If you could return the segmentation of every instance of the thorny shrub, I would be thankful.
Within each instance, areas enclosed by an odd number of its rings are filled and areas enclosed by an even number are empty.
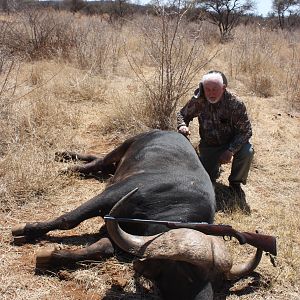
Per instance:
[[[82,69],[89,69],[94,73],[104,73],[108,69],[116,70],[122,45],[124,44],[120,38],[120,28],[115,27],[97,17],[90,17],[64,12],[59,12],[51,10],[28,9],[14,15],[14,17],[0,22],[0,70],[1,68],[1,53],[10,54],[29,60],[52,59],[60,59],[70,62],[78,67]]]
[[[187,29],[187,24],[182,11],[176,11],[166,12],[163,7],[157,7],[157,17],[145,18],[137,24],[137,28],[139,28],[145,59],[153,68],[153,76],[146,76],[142,63],[127,50],[127,58],[133,70],[143,84],[144,92],[145,110],[145,115],[149,116],[146,125],[153,128],[168,129],[174,128],[174,122],[175,112],[180,98],[188,93],[193,83],[195,77],[214,55],[209,56],[206,52],[200,34],[200,30],[195,30],[192,35]]]
[[[72,18],[64,13],[58,13],[51,10],[36,10],[26,10],[14,15],[14,18],[10,20],[1,22],[2,31],[1,32],[1,42],[0,46],[8,52],[30,60],[35,59],[50,58],[57,55],[68,56],[70,50],[74,44],[75,33],[72,30]]]

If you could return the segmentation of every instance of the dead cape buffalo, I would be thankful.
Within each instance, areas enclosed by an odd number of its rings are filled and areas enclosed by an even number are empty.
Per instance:
[[[180,133],[155,130],[128,139],[114,150],[102,158],[91,155],[70,155],[87,161],[85,165],[72,167],[73,171],[87,174],[114,170],[114,175],[103,192],[72,211],[50,221],[31,223],[16,226],[12,231],[15,240],[34,238],[45,234],[53,229],[69,229],[73,228],[86,219],[98,216],[102,217],[109,213],[116,217],[120,217],[188,222],[213,222],[215,211],[215,198],[213,186],[194,149],[188,140]],[[62,265],[81,260],[98,260],[113,255],[115,245],[138,256],[134,263],[135,271],[155,281],[164,299],[213,299],[212,282],[218,275],[227,279],[238,278],[252,272],[259,262],[261,255],[260,249],[247,263],[233,266],[231,257],[226,249],[222,238],[209,236],[195,230],[182,228],[169,230],[162,225],[152,224],[148,225],[121,223],[122,229],[116,222],[107,222],[108,236],[85,248],[76,250],[42,250],[37,255],[36,261],[37,267],[44,265]],[[125,199],[119,200],[135,188],[139,190]]]

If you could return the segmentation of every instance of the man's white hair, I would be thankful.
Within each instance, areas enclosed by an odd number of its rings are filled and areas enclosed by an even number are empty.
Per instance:
[[[224,82],[223,84],[223,79],[221,74],[216,72],[212,72],[212,73],[205,74],[202,79],[202,83],[205,84],[207,82],[214,82],[220,84],[220,86],[223,86]]]

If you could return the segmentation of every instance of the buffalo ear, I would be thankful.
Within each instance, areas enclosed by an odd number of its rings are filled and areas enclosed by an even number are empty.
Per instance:
[[[147,259],[143,258],[145,259],[138,259],[134,261],[133,262],[133,267],[136,272],[140,274],[149,279],[154,280],[160,275],[161,271],[161,261],[158,259]]]

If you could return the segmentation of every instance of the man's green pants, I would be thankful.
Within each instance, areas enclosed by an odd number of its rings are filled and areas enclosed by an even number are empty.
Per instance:
[[[228,179],[230,183],[236,184],[241,183],[245,185],[246,183],[251,163],[253,158],[254,152],[252,145],[248,142],[242,146],[240,150],[234,154],[231,167],[231,173]],[[228,149],[228,145],[216,146],[208,146],[201,142],[200,141],[199,149],[200,155],[200,159],[204,167],[208,173],[210,177],[213,184],[219,176],[219,171],[220,167],[219,158],[222,153]]]

